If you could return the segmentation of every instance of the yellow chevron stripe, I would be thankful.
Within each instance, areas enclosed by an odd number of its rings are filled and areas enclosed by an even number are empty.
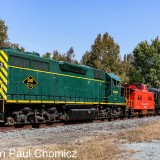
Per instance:
[[[1,77],[4,83],[5,81],[5,84],[7,84],[7,80],[0,71],[0,79]]]
[[[8,63],[8,58],[7,54],[3,51],[1,50],[0,52],[3,56]]]
[[[0,93],[5,100],[7,100],[7,96],[6,95],[3,91],[1,87],[0,89]]]
[[[5,84],[7,84],[7,80],[6,78],[8,75],[8,71],[7,73],[8,67],[8,63],[7,65],[8,59],[8,58],[7,54],[3,51],[1,49],[0,54],[0,62],[4,63],[3,64],[3,66],[0,70],[0,80],[1,78],[0,83],[0,93],[3,100],[2,104],[3,108],[2,106],[2,112],[6,111],[5,110],[5,106],[4,105],[6,99],[7,101],[7,95],[6,97],[7,89],[7,88]]]
[[[4,65],[6,69],[8,69],[8,65],[0,55],[0,61],[3,62]]]
[[[8,74],[7,71],[3,68],[1,68],[1,70],[7,78]]]
[[[3,89],[6,93],[7,92],[7,88],[0,79],[0,85]]]

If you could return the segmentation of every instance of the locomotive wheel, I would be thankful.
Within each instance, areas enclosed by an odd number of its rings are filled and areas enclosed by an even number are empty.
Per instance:
[[[12,118],[14,117],[7,117],[7,123],[6,124],[10,126],[13,126],[15,123],[14,119]]]

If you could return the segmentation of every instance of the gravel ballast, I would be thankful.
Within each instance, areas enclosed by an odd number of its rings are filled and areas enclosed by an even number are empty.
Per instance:
[[[159,153],[160,147],[160,141],[153,141],[149,142],[135,143],[130,144],[126,144],[122,147],[124,147],[126,151],[132,150],[135,151],[135,154],[132,155],[133,159],[140,160],[160,160],[160,151]]]
[[[33,129],[17,130],[5,132],[0,132],[0,151],[3,150],[7,150],[11,148],[17,147],[32,146],[47,144],[66,144],[73,143],[79,140],[80,139],[86,138],[92,136],[97,136],[101,134],[107,133],[111,135],[113,135],[122,131],[134,129],[132,128],[142,126],[145,124],[156,121],[160,121],[160,117],[149,117],[147,118],[138,118],[126,120],[118,120],[109,122],[95,123],[90,123],[78,124],[62,126],[45,128]],[[135,158],[138,159],[139,156],[140,158],[141,159],[147,159],[144,155],[151,157],[154,159],[158,158],[159,160],[160,158],[160,153],[158,150],[160,149],[160,145],[159,141],[158,143],[154,141],[150,143],[140,143],[126,144],[122,147],[127,150],[131,149],[135,149],[135,151],[138,151]],[[140,151],[140,150],[142,150],[142,155]],[[148,153],[143,153],[143,152],[147,152]]]

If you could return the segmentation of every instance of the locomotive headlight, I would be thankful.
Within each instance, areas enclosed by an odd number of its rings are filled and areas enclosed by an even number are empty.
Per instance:
[[[0,67],[1,69],[4,65],[3,62],[0,62]]]

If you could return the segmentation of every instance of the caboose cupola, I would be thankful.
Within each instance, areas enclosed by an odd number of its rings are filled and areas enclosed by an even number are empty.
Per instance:
[[[126,87],[133,89],[137,90],[135,89],[143,91],[148,91],[148,89],[147,85],[143,84],[127,84]]]

